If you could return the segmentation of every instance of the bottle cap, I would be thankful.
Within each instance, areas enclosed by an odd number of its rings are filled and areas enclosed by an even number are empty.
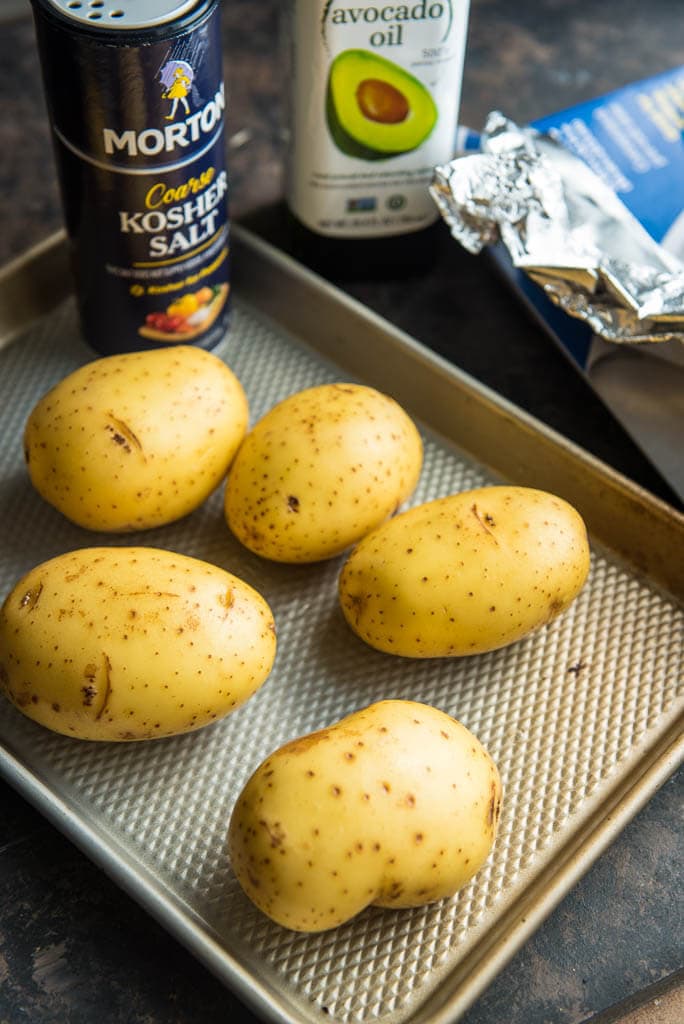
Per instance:
[[[46,7],[54,9],[60,14],[85,26],[100,29],[125,30],[140,29],[172,22],[186,14],[196,6],[199,0],[44,0]]]

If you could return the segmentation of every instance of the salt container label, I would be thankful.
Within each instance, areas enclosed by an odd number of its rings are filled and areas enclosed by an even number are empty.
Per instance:
[[[74,31],[54,18],[36,18],[47,102],[53,131],[67,230],[71,243],[78,301],[85,337],[96,350],[105,354],[183,343],[212,348],[224,336],[229,320],[229,233],[224,136],[225,95],[222,72],[219,8],[215,7],[189,31],[147,43],[137,38],[133,46]]]

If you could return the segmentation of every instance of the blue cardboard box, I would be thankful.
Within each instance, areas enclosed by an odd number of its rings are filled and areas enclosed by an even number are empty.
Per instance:
[[[532,127],[555,138],[589,165],[615,193],[649,235],[671,255],[673,268],[684,267],[684,67],[678,67],[582,104],[535,120]],[[514,269],[502,245],[492,252],[499,266],[540,321],[660,471],[684,501],[684,344],[673,342],[618,345],[594,337],[588,325],[565,314],[523,272]]]

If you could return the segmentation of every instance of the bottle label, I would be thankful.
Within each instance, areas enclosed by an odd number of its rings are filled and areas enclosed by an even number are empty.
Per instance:
[[[224,92],[218,6],[197,25],[186,32],[136,45],[110,44],[77,28],[72,32],[51,20],[37,21],[48,107],[50,112],[67,227],[72,248],[77,294],[85,337],[95,349],[106,354],[182,343],[213,347],[224,335],[228,325],[229,295],[227,184],[224,150]]]
[[[354,7],[349,0],[296,0],[288,23],[291,72],[290,120],[291,132],[287,193],[291,210],[305,226],[322,235],[351,238],[403,234],[426,228],[438,218],[438,212],[428,190],[435,166],[452,159],[456,132],[469,4],[469,0],[416,0],[412,3],[362,2]]]

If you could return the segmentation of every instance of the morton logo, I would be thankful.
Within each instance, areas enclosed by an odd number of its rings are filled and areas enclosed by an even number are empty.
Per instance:
[[[190,114],[190,109],[187,97],[194,78],[194,72],[191,66],[186,61],[178,60],[169,60],[162,68],[160,74],[161,85],[165,88],[161,98],[171,101],[171,110],[166,116],[166,120],[173,120],[180,102],[186,116]]]
[[[164,119],[171,122],[162,128],[126,129],[120,131],[110,128],[103,128],[102,139],[105,153],[111,155],[120,152],[132,157],[139,156],[153,156],[162,152],[171,152],[178,148],[185,148],[199,141],[201,137],[220,130],[225,103],[224,87],[222,83],[214,97],[191,114],[187,94],[192,82],[190,66],[181,61],[172,61],[167,63],[161,74],[172,65],[176,66],[169,74],[170,85],[166,87],[164,98],[171,102],[171,109]],[[186,116],[183,120],[174,121],[179,104]],[[190,70],[189,75],[183,68]]]

